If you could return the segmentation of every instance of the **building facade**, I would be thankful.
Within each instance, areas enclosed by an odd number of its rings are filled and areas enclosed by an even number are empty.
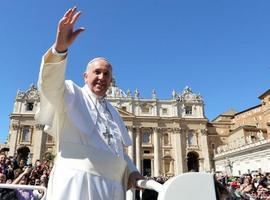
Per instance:
[[[263,172],[270,171],[270,89],[260,96],[260,104],[240,112],[232,110],[221,114],[210,123],[204,115],[204,102],[200,95],[193,93],[191,89],[187,87],[179,94],[173,91],[170,99],[163,100],[158,98],[155,90],[152,91],[151,98],[142,98],[136,89],[133,96],[130,91],[124,92],[113,83],[107,93],[107,99],[116,107],[123,119],[130,135],[133,140],[133,145],[125,150],[143,175],[152,176],[157,176],[161,175],[172,176],[186,172],[191,170],[196,171],[226,171],[231,174],[238,175],[255,171]],[[40,102],[38,91],[34,85],[31,85],[27,91],[18,91],[15,99],[13,111],[10,115],[10,122],[8,143],[4,146],[10,148],[9,155],[13,156],[16,155],[16,149],[22,146],[27,146],[30,150],[29,162],[55,155],[56,147],[56,142],[53,137],[49,135],[43,130],[44,126],[35,122],[34,115],[39,108]]]
[[[269,90],[259,96],[261,103],[258,105],[245,110],[241,112],[230,111],[220,115],[212,122],[212,126],[220,137],[213,160],[215,161],[215,167],[217,171],[225,171],[230,174],[239,175],[246,173],[251,173],[252,171],[261,172],[270,172],[270,122],[270,90]]]
[[[126,151],[143,175],[152,176],[159,176],[161,175],[172,176],[192,170],[197,171],[210,171],[213,166],[213,162],[211,158],[213,150],[209,139],[208,130],[209,123],[204,114],[204,102],[200,95],[193,93],[191,89],[187,87],[179,94],[173,91],[170,99],[164,100],[158,99],[155,89],[152,91],[151,98],[141,98],[138,90],[136,90],[133,96],[130,91],[124,92],[113,83],[107,93],[107,99],[117,108],[125,123],[129,133],[133,141],[133,146],[127,148]],[[23,146],[29,147],[30,151],[30,162],[40,159],[49,154],[54,155],[56,150],[54,138],[44,132],[43,125],[36,123],[34,117],[35,112],[39,109],[40,101],[38,92],[36,87],[33,85],[26,91],[18,91],[15,99],[13,112],[10,115],[10,125],[8,143],[10,148],[9,155],[14,156],[18,147]]]
[[[55,142],[52,136],[48,135],[47,133],[43,131],[44,126],[36,123],[34,116],[36,112],[39,108],[40,102],[39,94],[37,88],[32,84],[26,92],[19,90],[16,96],[12,113],[10,115],[10,121],[8,139],[7,145],[10,147],[9,154],[11,156],[15,156],[17,152],[15,151],[22,146],[26,146],[30,149],[29,162],[34,161],[37,159],[43,158],[47,153],[55,153]]]

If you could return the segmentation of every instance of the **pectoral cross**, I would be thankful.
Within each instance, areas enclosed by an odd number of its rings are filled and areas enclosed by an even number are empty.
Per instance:
[[[106,126],[106,130],[103,134],[105,138],[106,139],[107,139],[109,145],[111,145],[111,140],[113,137],[113,136],[109,131],[107,127]]]

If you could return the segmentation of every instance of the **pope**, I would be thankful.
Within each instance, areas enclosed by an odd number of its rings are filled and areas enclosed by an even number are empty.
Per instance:
[[[124,147],[131,145],[132,142],[127,132],[124,122],[117,111],[106,99],[106,92],[109,87],[112,80],[112,73],[113,69],[109,61],[101,57],[95,58],[89,62],[84,73],[85,86],[80,87],[70,80],[65,80],[65,72],[67,64],[68,50],[75,40],[85,29],[81,27],[75,30],[74,26],[81,14],[75,6],[67,11],[58,23],[56,39],[53,45],[45,54],[42,58],[38,83],[38,87],[40,94],[40,108],[36,115],[36,120],[41,124],[45,124],[45,130],[54,136],[56,140],[57,155],[50,176],[48,187],[47,199],[52,200],[125,200],[126,190],[130,187],[136,187],[136,181],[143,178],[124,151]]]

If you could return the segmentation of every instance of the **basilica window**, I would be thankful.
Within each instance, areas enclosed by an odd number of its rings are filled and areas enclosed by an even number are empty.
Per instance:
[[[143,132],[143,143],[145,144],[149,144],[150,142],[151,137],[150,139],[151,135],[149,132],[145,132],[144,134]]]
[[[255,142],[256,140],[256,136],[252,133],[250,136],[252,142]]]
[[[28,102],[26,105],[26,111],[32,111],[34,106],[34,103],[32,102]]]
[[[163,141],[164,145],[169,145],[169,136],[166,132],[163,136]]]
[[[188,145],[191,146],[196,146],[197,144],[197,138],[195,134],[196,133],[190,132],[188,134]]]
[[[185,106],[185,114],[188,115],[192,115],[192,106]]]
[[[28,127],[24,127],[22,131],[21,140],[21,142],[30,142],[30,128]]]
[[[168,115],[168,109],[166,108],[162,108],[162,114],[166,115],[167,113]]]
[[[150,108],[148,107],[145,106],[141,107],[142,114],[143,113],[149,113],[150,112]]]

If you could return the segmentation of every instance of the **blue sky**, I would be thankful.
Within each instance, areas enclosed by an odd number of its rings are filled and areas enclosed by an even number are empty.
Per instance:
[[[82,74],[89,59],[98,56],[107,57],[113,65],[117,85],[125,91],[129,89],[133,92],[138,87],[142,97],[150,97],[152,89],[156,89],[158,98],[163,99],[170,99],[173,88],[180,93],[186,85],[190,86],[195,93],[199,93],[204,97],[206,117],[211,120],[221,113],[233,108],[240,111],[259,104],[258,96],[270,88],[269,82],[270,64],[270,0],[143,0],[80,0],[75,1],[57,0],[38,1],[34,0],[10,0],[1,2],[0,72],[1,76],[0,83],[2,87],[0,103],[0,143],[4,142],[7,136],[9,123],[9,115],[12,111],[17,89],[27,90],[32,82],[36,84],[41,56],[54,41],[58,21],[67,9],[75,5],[83,12],[78,22],[78,26],[84,26],[87,30],[82,33],[75,43],[69,50],[69,63],[67,73],[67,79],[71,79],[82,85]]]

